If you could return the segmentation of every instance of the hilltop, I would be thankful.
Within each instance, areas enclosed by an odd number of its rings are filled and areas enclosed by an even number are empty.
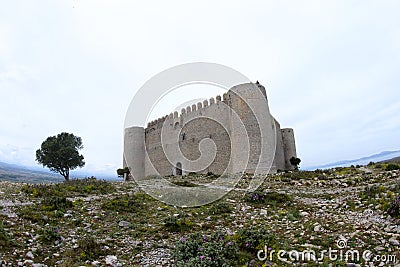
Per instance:
[[[356,250],[361,253],[370,251],[367,255],[370,259],[369,266],[399,266],[400,221],[397,213],[390,217],[387,211],[396,196],[400,196],[400,166],[381,163],[363,166],[311,171],[290,172],[267,176],[261,187],[251,194],[245,190],[252,177],[245,176],[233,190],[217,202],[196,208],[179,208],[166,205],[143,193],[134,182],[109,182],[90,179],[48,185],[0,182],[1,223],[0,228],[0,258],[5,266],[104,266],[209,266],[220,266],[224,263],[233,266],[347,266],[360,266],[366,263],[366,259],[328,259],[317,259],[323,250],[333,249],[345,251]],[[286,260],[279,260],[276,256],[259,261],[256,254],[265,247],[275,250],[317,251],[317,256],[308,253],[309,260],[292,260],[286,254]],[[215,176],[193,175],[181,178],[170,178],[173,183],[188,186],[200,186],[213,180]]]

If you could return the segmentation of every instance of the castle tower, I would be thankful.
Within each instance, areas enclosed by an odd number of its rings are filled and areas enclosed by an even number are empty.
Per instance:
[[[285,163],[285,169],[287,170],[291,170],[295,169],[295,165],[294,167],[290,162],[290,158],[293,157],[297,157],[296,150],[294,135],[294,133],[293,129],[289,128],[285,128],[281,130],[282,134],[283,147],[284,151]]]
[[[129,163],[130,171],[131,176],[135,179],[142,179],[145,175],[145,132],[143,127],[138,127],[134,127],[126,128],[124,135],[124,168],[126,165],[126,163]]]
[[[250,154],[246,170],[246,172],[251,173],[266,174],[271,166],[274,158],[275,150],[275,139],[276,141],[273,118],[270,113],[265,89],[261,84],[247,83],[234,86],[227,94],[228,104],[239,116],[246,129],[247,133],[247,137],[239,136],[238,137],[235,131],[235,125],[232,125],[232,145],[234,165],[238,166],[234,157],[242,153],[243,141],[248,139],[250,143],[249,149]]]

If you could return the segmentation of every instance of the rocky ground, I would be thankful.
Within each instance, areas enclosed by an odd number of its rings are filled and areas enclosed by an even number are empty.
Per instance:
[[[186,242],[195,233],[201,233],[205,240],[213,233],[223,233],[228,245],[237,244],[237,254],[230,262],[242,266],[399,266],[400,220],[388,215],[387,210],[394,198],[400,195],[400,170],[385,170],[385,164],[373,164],[365,167],[353,167],[319,171],[286,173],[268,176],[256,194],[245,191],[252,177],[247,176],[238,183],[237,187],[217,202],[196,208],[180,208],[166,205],[141,192],[134,182],[109,182],[89,180],[49,185],[33,185],[5,182],[0,183],[0,266],[165,266],[180,265],[178,244]],[[171,180],[179,185],[194,186],[211,181],[215,177],[193,176]],[[279,250],[292,251],[291,256],[285,254],[279,259],[276,255],[259,260],[257,253],[265,254],[264,247],[270,252]],[[345,259],[344,255],[350,251],[357,251],[361,257]],[[270,235],[269,243],[257,239],[257,232],[261,236],[266,232]],[[251,229],[256,234],[251,237],[242,229]],[[336,258],[326,254],[330,250],[336,250]],[[208,262],[197,266],[211,266],[211,257]],[[297,257],[304,251],[305,258]]]

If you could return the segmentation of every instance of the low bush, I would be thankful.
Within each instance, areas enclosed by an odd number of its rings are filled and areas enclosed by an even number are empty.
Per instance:
[[[235,234],[234,239],[238,245],[239,249],[249,252],[254,255],[260,250],[264,249],[265,246],[274,247],[276,243],[274,236],[268,232],[265,228],[252,226],[254,227],[245,228],[241,229]]]
[[[11,239],[9,235],[4,228],[4,224],[2,220],[0,223],[0,247],[1,249],[5,249],[10,248],[11,243]]]
[[[101,243],[97,242],[95,237],[91,236],[85,236],[77,241],[78,248],[68,249],[63,256],[64,261],[61,266],[86,266],[84,262],[95,260],[102,256],[107,255],[107,251]]]
[[[143,202],[145,198],[146,200],[146,195],[140,192],[139,192],[132,195],[128,195],[128,194],[120,196],[107,200],[103,203],[102,207],[107,210],[122,212],[136,212],[141,210],[143,206]]]
[[[366,199],[375,198],[375,196],[380,194],[385,191],[385,188],[382,186],[373,185],[371,186],[366,186],[364,190],[360,192],[360,195],[361,199],[366,200]]]
[[[295,221],[299,220],[302,216],[299,210],[295,208],[293,208],[289,210],[287,214],[287,219],[290,221]]]
[[[54,244],[55,241],[57,241],[61,240],[60,230],[56,227],[50,226],[46,226],[40,230],[40,240],[45,243],[52,244],[50,243]]]
[[[270,204],[268,203],[278,204],[289,205],[291,204],[293,200],[291,196],[287,194],[273,191],[274,192],[267,192],[265,196],[265,203]]]
[[[391,217],[395,218],[399,218],[400,216],[400,196],[398,196],[394,198],[390,204],[388,210],[387,208],[387,212]]]
[[[179,186],[188,187],[194,187],[198,186],[198,185],[189,181],[185,180],[181,181],[173,181],[172,183]]]
[[[233,209],[232,209],[231,205],[225,202],[219,202],[212,204],[212,205],[209,209],[209,214],[215,215],[220,214],[222,214],[231,213]]]
[[[279,176],[287,178],[290,178],[294,180],[305,179],[312,179],[316,177],[322,173],[324,171],[320,170],[317,170],[313,171],[300,171],[290,172],[280,173]]]
[[[252,192],[247,192],[245,195],[245,201],[251,203],[261,204],[265,203],[265,194],[267,194],[263,191],[258,189]]]
[[[387,171],[399,170],[400,169],[400,165],[398,164],[391,163],[389,164],[385,167],[386,172]]]
[[[215,173],[209,171],[209,172],[206,173],[206,176],[209,178],[216,178],[220,177],[220,175],[214,174]]]
[[[174,232],[182,232],[187,230],[191,227],[192,223],[184,218],[180,218],[173,216],[169,216],[164,219],[164,227],[168,230]]]
[[[94,237],[90,236],[89,237],[85,237],[79,240],[78,241],[78,250],[79,254],[78,254],[81,260],[93,260],[98,258],[99,256],[104,254],[103,247],[103,246],[96,241]]]
[[[172,256],[175,262],[175,266],[200,266],[209,267],[232,266],[237,265],[238,253],[238,248],[235,242],[230,240],[223,234],[219,233],[215,233],[211,235],[203,235],[199,233],[189,235],[188,237],[182,237],[176,244],[175,248],[172,253]]]
[[[47,197],[45,198],[41,201],[42,209],[46,211],[52,211],[56,210],[60,211],[64,211],[67,209],[72,207],[73,205],[71,201],[66,199],[65,197],[60,197],[54,196],[56,197]]]
[[[249,202],[250,203],[262,204],[283,205],[289,205],[291,204],[293,200],[291,196],[284,193],[280,193],[275,191],[270,192],[266,192],[259,189],[256,190],[252,192],[247,192],[245,196],[245,201]]]

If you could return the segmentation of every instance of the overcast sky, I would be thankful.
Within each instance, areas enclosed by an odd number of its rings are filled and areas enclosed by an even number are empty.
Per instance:
[[[46,137],[66,131],[82,137],[87,171],[114,173],[122,164],[122,134],[125,113],[134,94],[146,81],[159,72],[179,64],[200,61],[219,63],[236,69],[254,81],[258,80],[266,87],[271,112],[283,127],[294,127],[298,154],[302,161],[302,167],[364,156],[387,150],[400,149],[399,137],[400,129],[400,1],[145,1],[70,1],[14,1],[0,0],[0,161],[35,166],[35,151]],[[168,103],[176,107],[183,99],[174,96]],[[199,93],[195,98],[205,97]]]

